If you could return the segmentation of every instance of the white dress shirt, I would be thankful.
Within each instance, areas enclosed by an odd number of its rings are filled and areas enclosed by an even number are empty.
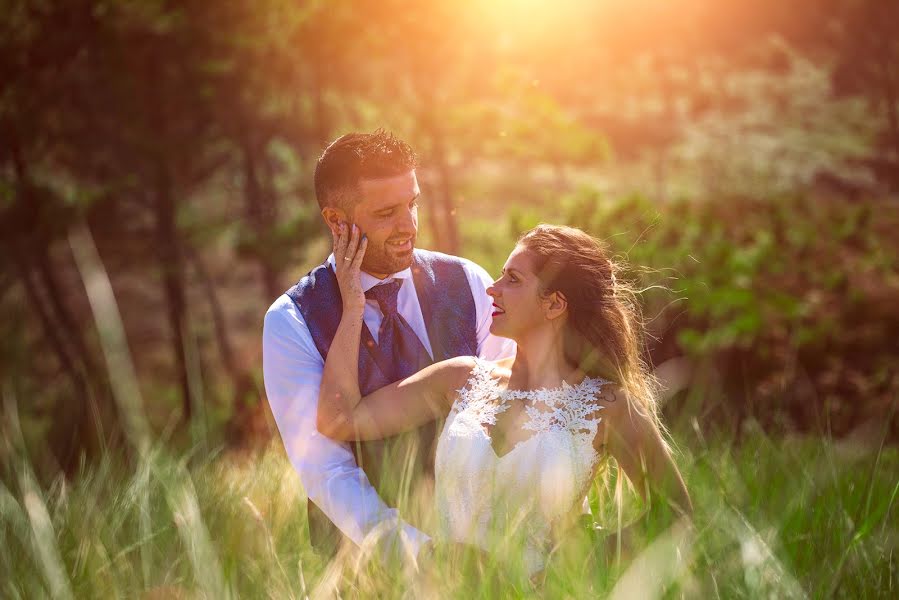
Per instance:
[[[317,404],[324,363],[301,314],[290,297],[284,294],[273,303],[265,315],[263,337],[263,367],[265,387],[269,403],[290,461],[298,473],[307,495],[345,535],[358,545],[373,528],[388,521],[401,529],[415,553],[430,537],[401,520],[396,509],[387,507],[358,466],[348,444],[330,439],[316,430]],[[475,263],[461,259],[474,300],[476,311],[478,355],[488,360],[497,360],[515,355],[514,341],[490,335],[489,330],[492,319],[492,299],[485,293],[492,280],[486,271]],[[410,270],[406,268],[382,281],[364,272],[361,277],[363,291],[390,279],[403,280],[397,299],[398,312],[404,317],[432,357],[433,353]],[[364,321],[377,343],[382,314],[376,301],[367,299],[363,315]],[[334,254],[327,261],[334,268]]]

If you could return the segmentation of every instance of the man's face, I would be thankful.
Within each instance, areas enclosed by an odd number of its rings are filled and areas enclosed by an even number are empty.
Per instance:
[[[359,199],[350,216],[350,222],[355,223],[368,238],[368,244],[362,267],[364,271],[381,278],[411,266],[413,252],[417,235],[418,216],[417,212],[420,190],[414,170],[403,174],[386,178],[361,180],[358,187]]]

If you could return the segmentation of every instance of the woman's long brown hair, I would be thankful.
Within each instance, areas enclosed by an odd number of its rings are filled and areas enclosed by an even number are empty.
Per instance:
[[[642,357],[645,340],[642,316],[634,289],[615,275],[620,266],[612,261],[607,245],[577,228],[542,224],[523,234],[518,243],[529,252],[545,296],[557,291],[567,299],[568,313],[563,334],[563,348],[566,359],[572,367],[579,368],[589,376],[602,378],[619,384],[629,396],[631,406],[649,417],[659,432],[665,432],[658,415],[656,381]]]

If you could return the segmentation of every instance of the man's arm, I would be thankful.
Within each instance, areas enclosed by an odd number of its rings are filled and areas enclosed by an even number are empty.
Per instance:
[[[485,269],[473,262],[465,260],[465,270],[474,300],[476,309],[478,352],[478,356],[487,360],[495,361],[515,356],[516,348],[514,341],[491,334],[489,330],[492,323],[493,301],[491,297],[487,295],[486,290],[494,281]]]
[[[263,368],[266,393],[288,457],[299,475],[307,495],[345,535],[358,545],[373,528],[386,521],[398,521],[415,552],[429,539],[425,534],[400,521],[397,511],[385,505],[358,466],[348,446],[328,438],[316,430],[316,412],[323,362],[312,340],[305,323],[290,298],[282,295],[266,313],[263,334]]]

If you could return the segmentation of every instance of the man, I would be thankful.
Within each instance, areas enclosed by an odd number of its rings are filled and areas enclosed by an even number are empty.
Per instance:
[[[362,266],[362,285],[366,295],[363,335],[364,348],[359,357],[360,386],[364,394],[411,374],[433,362],[460,355],[477,355],[494,361],[514,354],[513,342],[490,335],[492,304],[485,291],[492,281],[484,269],[465,259],[416,249],[419,193],[414,152],[407,144],[380,129],[372,134],[350,133],[339,138],[326,148],[317,164],[314,177],[315,191],[323,219],[333,234],[342,224],[358,227],[369,241]],[[396,509],[387,506],[401,498],[397,491],[411,472],[413,479],[428,471],[436,433],[434,425],[399,440],[345,444],[328,439],[316,430],[316,409],[324,360],[340,319],[342,306],[333,265],[346,257],[332,255],[273,303],[265,317],[263,340],[263,366],[267,396],[289,458],[299,475],[309,500],[310,537],[316,550],[332,553],[340,537],[331,524],[358,546],[371,531],[390,531],[416,554],[429,537],[400,518]]]

